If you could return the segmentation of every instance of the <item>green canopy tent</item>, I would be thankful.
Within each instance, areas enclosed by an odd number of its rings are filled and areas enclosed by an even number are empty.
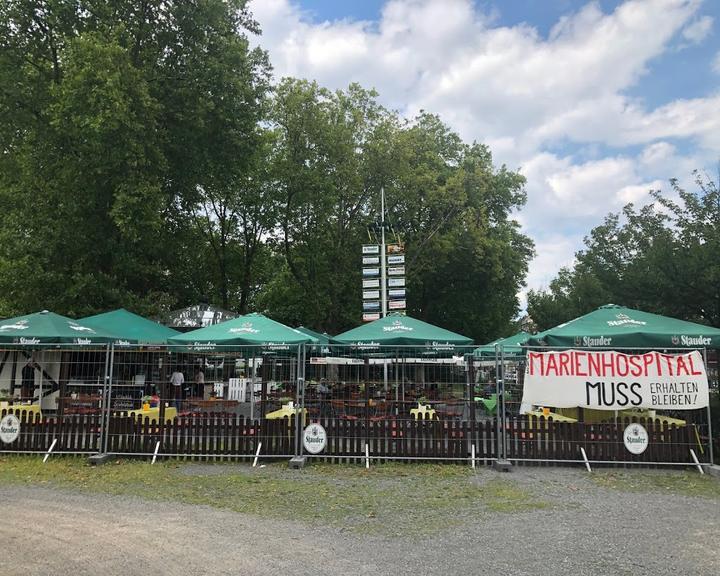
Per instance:
[[[475,349],[473,352],[474,357],[484,359],[495,358],[496,352],[496,347],[502,347],[505,356],[519,356],[524,354],[523,346],[532,335],[526,332],[522,331],[514,335],[504,338],[497,339],[489,343]]]
[[[94,345],[105,344],[116,339],[115,335],[104,329],[91,327],[81,321],[77,321],[48,311],[44,311],[0,321],[0,343],[27,346],[42,346],[56,344]]]
[[[259,313],[251,313],[222,323],[209,326],[169,338],[170,343],[183,345],[192,351],[212,351],[218,346],[257,347],[266,353],[281,351],[293,352],[299,345],[316,342],[314,337],[273,320]]]
[[[137,344],[145,345],[152,344],[165,344],[169,338],[179,335],[178,331],[123,309],[116,310],[87,317],[80,321],[85,325],[95,329],[106,330],[117,336],[113,343],[122,346]]]
[[[193,352],[220,352],[224,350],[241,352],[245,356],[246,364],[252,357],[253,372],[256,364],[255,358],[259,356],[275,356],[282,355],[295,356],[301,352],[301,345],[316,342],[314,337],[266,317],[258,313],[251,313],[231,320],[178,335],[169,339],[169,343],[181,345],[183,349]],[[262,378],[263,411],[265,407],[265,401],[267,394],[267,378]],[[253,415],[253,394],[250,394],[251,402],[251,419]],[[291,375],[295,365],[291,364]]]
[[[315,343],[310,348],[311,352],[322,354],[330,354],[330,349],[331,337],[326,333],[320,333],[311,329],[301,326],[300,326],[295,329],[315,339]]]
[[[406,363],[413,360],[417,363],[432,362],[431,358],[449,357],[465,354],[457,347],[472,345],[472,339],[408,316],[392,314],[347,331],[333,338],[333,342],[347,345],[351,354],[361,356],[382,358],[384,389],[388,389],[387,358],[395,358],[397,363],[401,357],[403,372]],[[424,367],[418,365],[419,377],[424,382]]]
[[[14,396],[15,380],[19,372],[17,363],[31,360],[33,378],[30,392],[33,396],[39,381],[39,395],[40,399],[61,389],[60,381],[64,382],[74,374],[63,374],[62,368],[79,370],[85,366],[92,366],[100,371],[104,360],[104,355],[93,355],[95,362],[62,362],[63,350],[69,348],[86,350],[93,347],[104,347],[116,338],[114,334],[48,311],[43,311],[0,321],[0,343],[7,347],[2,356],[0,364],[0,380],[9,382],[10,386],[8,392],[10,396]],[[93,378],[102,376],[92,373]],[[105,385],[101,379],[100,386]]]
[[[349,345],[352,348],[370,353],[381,351],[382,347],[409,347],[409,353],[429,355],[455,352],[457,347],[471,345],[472,339],[408,316],[396,315],[389,315],[382,318],[347,331],[333,338],[333,342]]]
[[[680,348],[696,349],[701,348],[720,348],[720,329],[615,305],[607,304],[590,313],[530,337],[527,342],[529,346],[575,347],[634,348],[653,348],[657,349]]]

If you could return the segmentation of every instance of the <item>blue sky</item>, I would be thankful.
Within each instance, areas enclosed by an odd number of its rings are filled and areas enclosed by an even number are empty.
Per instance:
[[[466,140],[488,143],[497,162],[521,171],[527,178],[528,205],[517,216],[527,234],[536,241],[538,255],[531,265],[528,288],[546,287],[561,265],[570,264],[584,237],[607,213],[618,211],[626,202],[646,203],[651,187],[668,191],[667,179],[677,176],[690,187],[693,168],[704,169],[716,177],[720,148],[720,0],[607,0],[587,2],[565,0],[252,0],[250,5],[264,32],[258,43],[269,51],[276,75],[311,78],[330,88],[342,88],[355,81],[378,90],[381,102],[411,117],[421,108],[438,114]]]

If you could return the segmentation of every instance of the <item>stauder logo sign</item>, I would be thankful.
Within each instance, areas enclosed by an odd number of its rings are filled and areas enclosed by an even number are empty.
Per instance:
[[[649,437],[646,429],[642,425],[635,423],[626,426],[623,434],[624,444],[626,448],[631,454],[638,455],[643,453],[648,448]]]
[[[305,428],[303,435],[303,444],[306,451],[311,454],[319,454],[325,449],[327,442],[327,435],[323,426],[319,424],[311,424]]]
[[[14,442],[18,437],[20,429],[20,422],[17,417],[11,414],[9,414],[0,420],[0,441],[7,444]]]

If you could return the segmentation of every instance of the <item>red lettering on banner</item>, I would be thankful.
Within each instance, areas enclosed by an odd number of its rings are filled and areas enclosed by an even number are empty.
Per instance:
[[[686,365],[682,356],[678,356],[675,358],[676,364],[676,371],[678,376],[683,374],[690,376],[688,367]]]
[[[568,365],[570,361],[570,356],[564,352],[559,353],[559,376],[570,376],[571,374],[568,369]]]
[[[633,356],[629,356],[629,363],[631,367],[630,373],[633,377],[637,377],[643,374],[643,367],[641,363],[642,357],[635,355],[631,355]]]
[[[580,376],[584,377],[590,375],[586,372],[582,372],[581,359],[588,355],[584,352],[580,352],[578,351],[574,353],[574,371],[576,376]]]
[[[616,372],[615,376],[624,377],[628,375],[629,369],[628,364],[628,360],[626,356],[619,354],[615,356],[616,358]],[[624,365],[621,370],[621,363],[624,363]]]
[[[691,375],[702,375],[703,371],[701,370],[697,370],[694,366],[694,362],[693,357],[691,354],[688,358],[690,365]]]
[[[555,354],[550,354],[547,360],[547,365],[545,369],[545,375],[548,376],[551,374],[551,371],[554,371],[554,375],[558,377],[557,358]]]
[[[668,371],[670,376],[674,376],[673,370],[672,361],[670,357],[666,355],[662,355],[665,360],[667,365]]]
[[[642,357],[643,359],[644,368],[643,371],[643,375],[647,376],[649,373],[649,368],[655,361],[656,363],[656,358],[651,354],[647,354]]]
[[[528,375],[535,376],[606,378],[647,377],[651,375],[660,377],[664,375],[673,377],[684,376],[700,376],[704,374],[703,365],[697,366],[692,355],[671,355],[654,352],[642,355],[628,355],[616,352],[563,351],[565,352],[538,353],[534,352],[528,353]]]
[[[603,352],[601,355],[601,367],[602,365],[600,376],[604,377],[607,375],[612,375],[614,364],[614,355],[611,353],[607,355]]]

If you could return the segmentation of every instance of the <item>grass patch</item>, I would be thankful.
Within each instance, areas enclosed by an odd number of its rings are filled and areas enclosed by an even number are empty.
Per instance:
[[[368,470],[360,466],[314,464],[301,471],[288,470],[286,463],[271,464],[261,468],[232,464],[189,464],[170,461],[155,464],[126,460],[95,467],[87,465],[85,460],[73,458],[53,458],[46,465],[36,456],[0,456],[0,481],[4,484],[37,485],[85,492],[136,496],[144,499],[210,506],[259,516],[327,525],[359,533],[399,536],[430,534],[459,525],[468,517],[484,513],[520,513],[546,507],[546,503],[537,500],[534,495],[508,479],[496,477],[479,484],[474,473],[467,467],[445,465],[388,463],[373,466]]]
[[[602,487],[628,492],[659,493],[670,493],[712,499],[720,499],[720,482],[710,476],[688,471],[642,471],[636,470],[631,472],[607,471],[594,472],[589,476],[593,482]]]
[[[487,507],[494,512],[512,513],[533,510],[545,509],[549,507],[549,503],[538,500],[530,493],[526,490],[520,488],[516,485],[500,479],[496,479],[486,483],[483,487],[483,491]]]

